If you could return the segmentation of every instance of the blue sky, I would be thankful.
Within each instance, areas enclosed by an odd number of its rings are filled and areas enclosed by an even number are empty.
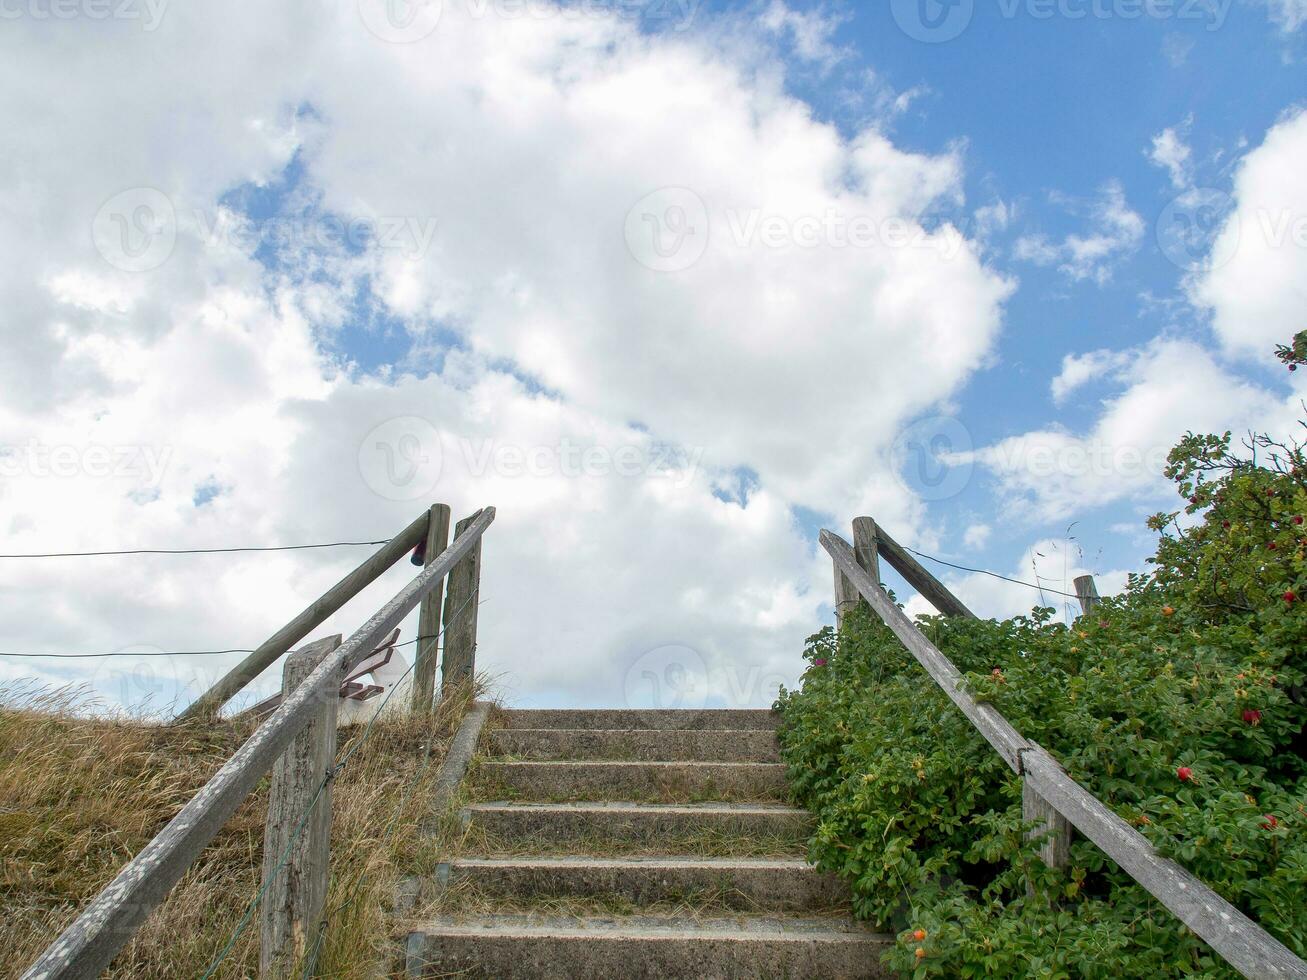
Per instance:
[[[500,509],[487,552],[483,648],[509,699],[532,704],[647,703],[639,678],[675,665],[709,704],[763,704],[799,674],[801,641],[830,616],[830,569],[815,532],[871,513],[904,543],[955,562],[1062,587],[1087,570],[1110,592],[1152,552],[1144,517],[1174,503],[1159,473],[1166,450],[1186,429],[1293,432],[1305,381],[1274,363],[1270,350],[1300,327],[1307,302],[1307,9],[1302,0],[889,2],[571,3],[446,0],[400,9],[381,0],[217,6],[125,3],[107,20],[78,4],[57,19],[31,0],[0,31],[0,289],[10,311],[0,369],[0,526],[8,552],[281,543],[383,538],[435,499],[463,514],[489,502]],[[330,551],[106,564],[0,563],[1,652],[251,648],[341,576],[359,555]],[[115,701],[187,699],[233,660],[123,659],[119,668],[0,657],[0,682],[87,683]],[[982,615],[1015,615],[1041,598],[1024,587],[947,569],[940,575]],[[346,634],[405,578],[400,568],[323,627]]]

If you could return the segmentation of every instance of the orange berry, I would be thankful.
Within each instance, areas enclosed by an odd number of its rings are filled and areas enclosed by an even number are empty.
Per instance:
[[[915,951],[915,957],[919,960],[924,959],[926,955],[926,951],[922,947],[918,947]]]
[[[1175,610],[1173,606],[1168,605],[1163,607],[1162,612],[1163,615],[1169,617],[1175,614]]]
[[[919,942],[923,941],[927,936],[927,932],[923,929],[918,928],[913,934],[913,938]]]

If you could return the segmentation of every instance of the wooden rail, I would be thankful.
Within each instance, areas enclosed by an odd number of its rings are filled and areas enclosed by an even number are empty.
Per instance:
[[[838,577],[846,578],[977,730],[1022,779],[1026,819],[1046,819],[1052,832],[1044,846],[1045,859],[1051,863],[1064,862],[1070,826],[1077,828],[1239,972],[1252,980],[1275,978],[1307,978],[1307,963],[1180,865],[1157,854],[1146,838],[1069,776],[1046,750],[1023,737],[994,706],[974,700],[963,688],[962,674],[919,630],[873,578],[848,542],[828,530],[821,530],[820,542],[831,556]],[[887,550],[883,554],[911,585],[928,598],[942,590],[949,595],[951,608],[967,609],[931,576],[922,579],[911,564]],[[878,528],[877,540],[883,544],[889,538]]]
[[[427,538],[430,521],[429,513],[424,512],[402,531],[269,638],[211,688],[178,715],[177,721],[186,721],[213,714],[269,666],[402,558]]]
[[[325,740],[324,706],[337,702],[341,681],[353,666],[373,652],[378,645],[460,561],[472,552],[495,517],[494,507],[482,509],[461,535],[341,645],[309,654],[322,659],[297,683],[274,712],[145,848],[136,855],[23,975],[24,980],[42,980],[97,977],[162,900],[262,778],[310,724],[319,723]],[[294,751],[315,765],[322,756],[319,749],[307,743]],[[301,789],[282,788],[284,792],[302,796]],[[321,831],[310,836],[321,848]],[[312,776],[315,787],[326,772]],[[287,679],[299,669],[287,667]]]

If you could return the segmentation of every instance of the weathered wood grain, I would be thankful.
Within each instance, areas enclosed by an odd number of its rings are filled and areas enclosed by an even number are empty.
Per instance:
[[[442,692],[453,691],[457,685],[471,682],[474,676],[481,562],[481,547],[479,538],[449,574],[443,618],[444,626],[444,654],[442,668]],[[459,521],[456,527],[455,542],[471,528],[479,516],[478,512]]]
[[[1082,613],[1087,615],[1099,601],[1099,596],[1094,579],[1092,575],[1083,575],[1074,579],[1074,586],[1082,609]]]
[[[1044,835],[1039,852],[1041,860],[1050,868],[1064,868],[1068,862],[1072,828],[1069,822],[1049,803],[1040,796],[1028,780],[1023,779],[1023,820],[1038,824],[1029,834],[1030,840]]]
[[[24,980],[96,978],[149,914],[155,908],[317,710],[324,690],[335,698],[347,668],[371,651],[414,609],[436,580],[444,576],[476,543],[495,517],[495,508],[485,508],[463,536],[397,594],[343,644],[329,655],[249,738],[152,841],[111,882],[24,974]]]
[[[434,709],[434,688],[439,646],[444,580],[440,580],[422,601],[419,612],[412,685],[412,713],[428,713]],[[425,550],[428,562],[443,552],[448,545],[451,511],[447,504],[436,504],[431,507]]]
[[[326,775],[334,764],[337,738],[337,711],[340,699],[324,689],[317,711],[273,766],[265,828],[262,880],[269,883],[260,905],[260,977],[287,977],[307,953],[310,938],[319,925],[325,904],[329,877],[332,786]],[[283,667],[283,696],[289,696],[316,668],[323,658],[341,645],[339,633],[290,654]]]

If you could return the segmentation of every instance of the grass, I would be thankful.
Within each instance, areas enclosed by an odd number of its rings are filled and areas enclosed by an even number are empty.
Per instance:
[[[166,824],[253,730],[250,722],[234,721],[165,726],[139,718],[89,716],[93,703],[82,692],[19,686],[0,688],[0,947],[6,951],[0,977],[16,977],[75,918],[79,910]],[[448,698],[433,717],[413,718],[387,710],[334,784],[332,878],[327,901],[328,920],[315,973],[323,978],[371,974],[394,953],[389,916],[396,881],[407,868],[425,813],[424,804],[448,744],[471,698]],[[265,779],[116,958],[107,976],[145,978],[201,975],[229,939],[259,886],[267,784]],[[217,976],[234,977],[258,973],[258,912],[232,947]],[[363,733],[362,725],[340,730],[338,757]],[[406,703],[401,689],[392,701]]]

